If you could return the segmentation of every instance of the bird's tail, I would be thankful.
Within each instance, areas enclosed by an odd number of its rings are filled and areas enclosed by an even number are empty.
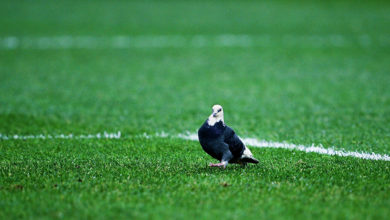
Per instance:
[[[255,164],[259,163],[259,161],[253,157],[253,155],[249,149],[249,147],[248,149],[245,145],[245,149],[241,158],[241,161],[245,163],[255,163]]]
[[[253,157],[245,157],[241,159],[242,162],[247,163],[252,163],[256,164],[260,162],[255,158]]]

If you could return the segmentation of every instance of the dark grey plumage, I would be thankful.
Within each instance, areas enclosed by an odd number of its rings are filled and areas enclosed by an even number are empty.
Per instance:
[[[242,164],[251,163],[258,163],[258,160],[255,159],[250,151],[236,134],[233,129],[225,125],[223,118],[223,111],[221,106],[215,105],[213,108],[213,114],[206,120],[198,131],[198,135],[199,141],[204,151],[214,158],[222,162],[218,164],[211,164],[210,166],[225,166],[229,163],[238,163]]]

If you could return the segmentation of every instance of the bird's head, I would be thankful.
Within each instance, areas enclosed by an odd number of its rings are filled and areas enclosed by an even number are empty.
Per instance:
[[[214,105],[212,108],[213,113],[209,116],[208,120],[208,124],[211,126],[214,126],[216,122],[222,121],[224,124],[224,116],[223,109],[221,105]]]
[[[223,120],[223,109],[221,105],[214,105],[212,108],[213,114],[212,112],[212,117],[217,118],[215,119],[220,119],[222,118]]]
[[[222,106],[218,105],[214,105],[212,108],[213,112],[212,113],[209,117],[208,119],[208,123],[210,126],[214,126],[216,122],[222,121],[224,124],[224,116]]]

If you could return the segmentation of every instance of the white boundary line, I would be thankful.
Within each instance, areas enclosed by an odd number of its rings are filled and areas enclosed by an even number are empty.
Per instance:
[[[0,140],[17,140],[38,139],[120,139],[121,137],[121,133],[120,131],[116,133],[109,133],[105,132],[101,133],[84,135],[63,134],[53,135],[46,135],[42,134],[38,135],[16,135],[18,134],[12,135],[5,135],[0,133]]]
[[[253,147],[264,148],[273,148],[295,150],[304,152],[309,153],[314,153],[326,155],[345,157],[352,157],[364,159],[369,160],[373,160],[390,161],[390,156],[385,154],[370,153],[364,152],[357,152],[341,150],[336,150],[335,147],[325,148],[321,145],[317,146],[312,145],[312,146],[297,145],[289,143],[283,142],[272,142],[263,140],[259,140],[255,138],[243,138],[244,143],[248,145]],[[152,135],[144,133],[143,135],[127,136],[123,137],[120,131],[116,133],[109,133],[105,132],[101,133],[84,135],[63,134],[55,135],[5,135],[0,133],[0,140],[16,140],[39,139],[112,139],[133,138],[140,137],[149,139],[150,138],[177,138],[181,139],[194,141],[198,141],[198,137],[196,133],[192,133],[188,132],[182,134],[172,135],[163,132]]]
[[[338,34],[328,35],[276,35],[264,34],[260,35],[230,34],[221,34],[219,35],[154,35],[132,36],[108,36],[104,37],[92,36],[43,36],[39,37],[27,36],[23,37],[13,36],[6,36],[0,37],[0,49],[10,50],[21,49],[37,49],[41,50],[56,49],[95,49],[114,48],[118,49],[135,48],[179,48],[188,47],[193,48],[216,47],[273,47],[277,46],[292,47],[312,47],[316,48],[327,47],[346,47],[355,46],[366,47],[375,46],[386,47],[390,46],[390,35],[342,35]]]

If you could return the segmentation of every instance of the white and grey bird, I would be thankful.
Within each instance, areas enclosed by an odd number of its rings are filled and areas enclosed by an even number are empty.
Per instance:
[[[242,141],[235,133],[233,129],[227,126],[224,122],[224,115],[222,106],[218,105],[214,105],[212,108],[213,112],[204,123],[198,131],[198,135],[199,141],[204,151],[214,158],[220,161],[220,163],[212,164],[212,163],[208,166],[217,167],[221,167],[225,168],[228,163],[236,163],[244,165],[248,163],[258,163],[259,161],[253,157],[252,153],[245,145]]]

